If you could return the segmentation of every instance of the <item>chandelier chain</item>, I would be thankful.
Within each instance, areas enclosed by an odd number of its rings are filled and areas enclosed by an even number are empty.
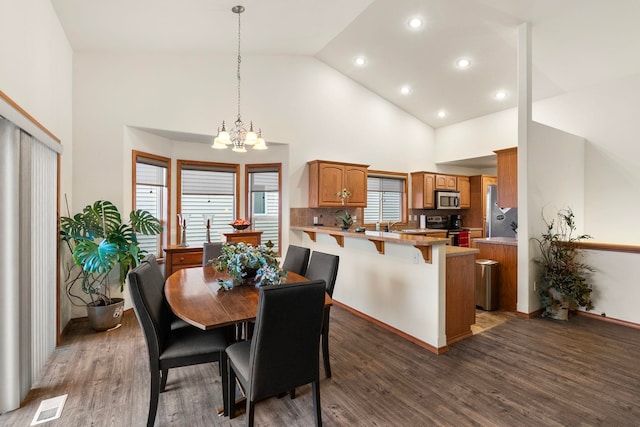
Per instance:
[[[240,106],[241,104],[241,11],[238,15],[238,44],[237,67],[237,77],[238,85],[237,89],[238,95],[238,112],[237,117],[239,121],[241,118]]]

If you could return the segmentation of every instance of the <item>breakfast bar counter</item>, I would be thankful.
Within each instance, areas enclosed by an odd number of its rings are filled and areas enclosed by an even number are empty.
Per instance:
[[[448,345],[472,335],[470,327],[475,321],[475,298],[474,271],[477,249],[452,247],[448,246],[449,239],[429,236],[377,231],[355,232],[332,227],[291,226],[291,243],[311,248],[312,250],[338,255],[340,259],[339,271],[333,296],[334,302],[396,333],[437,354],[447,351]],[[453,267],[447,272],[450,263]]]

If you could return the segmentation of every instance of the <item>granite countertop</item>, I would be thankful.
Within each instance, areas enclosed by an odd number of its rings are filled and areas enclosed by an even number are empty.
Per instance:
[[[374,231],[356,232],[352,228],[348,231],[342,231],[339,227],[316,226],[291,226],[291,230],[298,230],[310,233],[320,233],[346,237],[367,239],[373,241],[380,241],[392,243],[407,244],[418,246],[428,246],[448,243],[450,239],[444,238],[438,238],[425,236],[424,233],[420,234],[399,233],[395,232]]]
[[[495,244],[502,245],[517,246],[518,242],[517,238],[501,237],[491,237],[487,238],[481,238],[473,239],[473,244]]]

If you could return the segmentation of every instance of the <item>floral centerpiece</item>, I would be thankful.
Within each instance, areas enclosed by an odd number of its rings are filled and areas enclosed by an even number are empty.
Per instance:
[[[226,271],[233,279],[233,285],[239,285],[252,280],[256,287],[283,283],[287,275],[286,271],[281,268],[273,250],[273,243],[270,241],[263,245],[255,246],[241,242],[235,244],[223,244],[221,254],[214,263],[214,267],[219,271]],[[227,288],[226,284],[222,284],[223,287]]]

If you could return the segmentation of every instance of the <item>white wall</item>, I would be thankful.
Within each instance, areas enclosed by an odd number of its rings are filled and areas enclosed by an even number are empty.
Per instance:
[[[306,162],[317,158],[369,164],[375,169],[398,170],[417,170],[432,166],[433,130],[315,59],[304,57],[243,57],[242,88],[242,114],[245,121],[251,120],[262,129],[266,141],[289,144],[289,201],[284,208],[307,206]],[[74,136],[76,140],[74,173],[85,177],[94,170],[94,162],[97,158],[110,178],[108,182],[77,180],[74,187],[76,209],[101,196],[122,205],[130,161],[126,161],[128,148],[123,145],[123,128],[127,125],[213,135],[224,118],[228,123],[236,117],[236,87],[233,57],[211,57],[180,55],[129,55],[77,54],[74,63]],[[220,151],[209,150],[203,160],[222,161]],[[182,156],[181,144],[173,151],[175,155]],[[400,150],[411,155],[389,155]],[[234,154],[233,160],[242,161],[242,155]]]
[[[559,209],[571,208],[575,215],[578,234],[584,231],[584,178],[585,142],[583,138],[532,121],[528,126],[527,157],[527,222],[526,227],[519,227],[519,245],[529,244],[528,250],[519,251],[518,268],[518,312],[531,313],[540,307],[539,300],[534,285],[536,274],[535,265],[529,261],[539,255],[535,243],[530,241],[530,238],[540,236],[546,229],[543,217],[548,221],[557,220],[556,215]]]
[[[72,132],[72,61],[73,53],[50,2],[38,0],[3,0],[0,15],[0,89],[16,103],[62,141],[64,150],[61,160],[61,195],[68,194],[71,198]],[[70,313],[64,308],[61,312],[61,325],[65,325],[70,317]],[[64,197],[60,208],[64,211]]]
[[[435,148],[436,163],[488,156],[493,154],[494,150],[513,147],[518,145],[517,110],[513,108],[489,115],[484,116],[436,129],[435,134],[436,141]]]
[[[637,196],[640,179],[640,144],[638,144],[638,113],[640,109],[640,74],[571,93],[535,103],[533,110],[534,120],[584,137],[588,141],[585,158],[585,231],[594,236],[594,241],[637,245],[640,240],[640,228],[635,226],[640,212],[640,200]]]

